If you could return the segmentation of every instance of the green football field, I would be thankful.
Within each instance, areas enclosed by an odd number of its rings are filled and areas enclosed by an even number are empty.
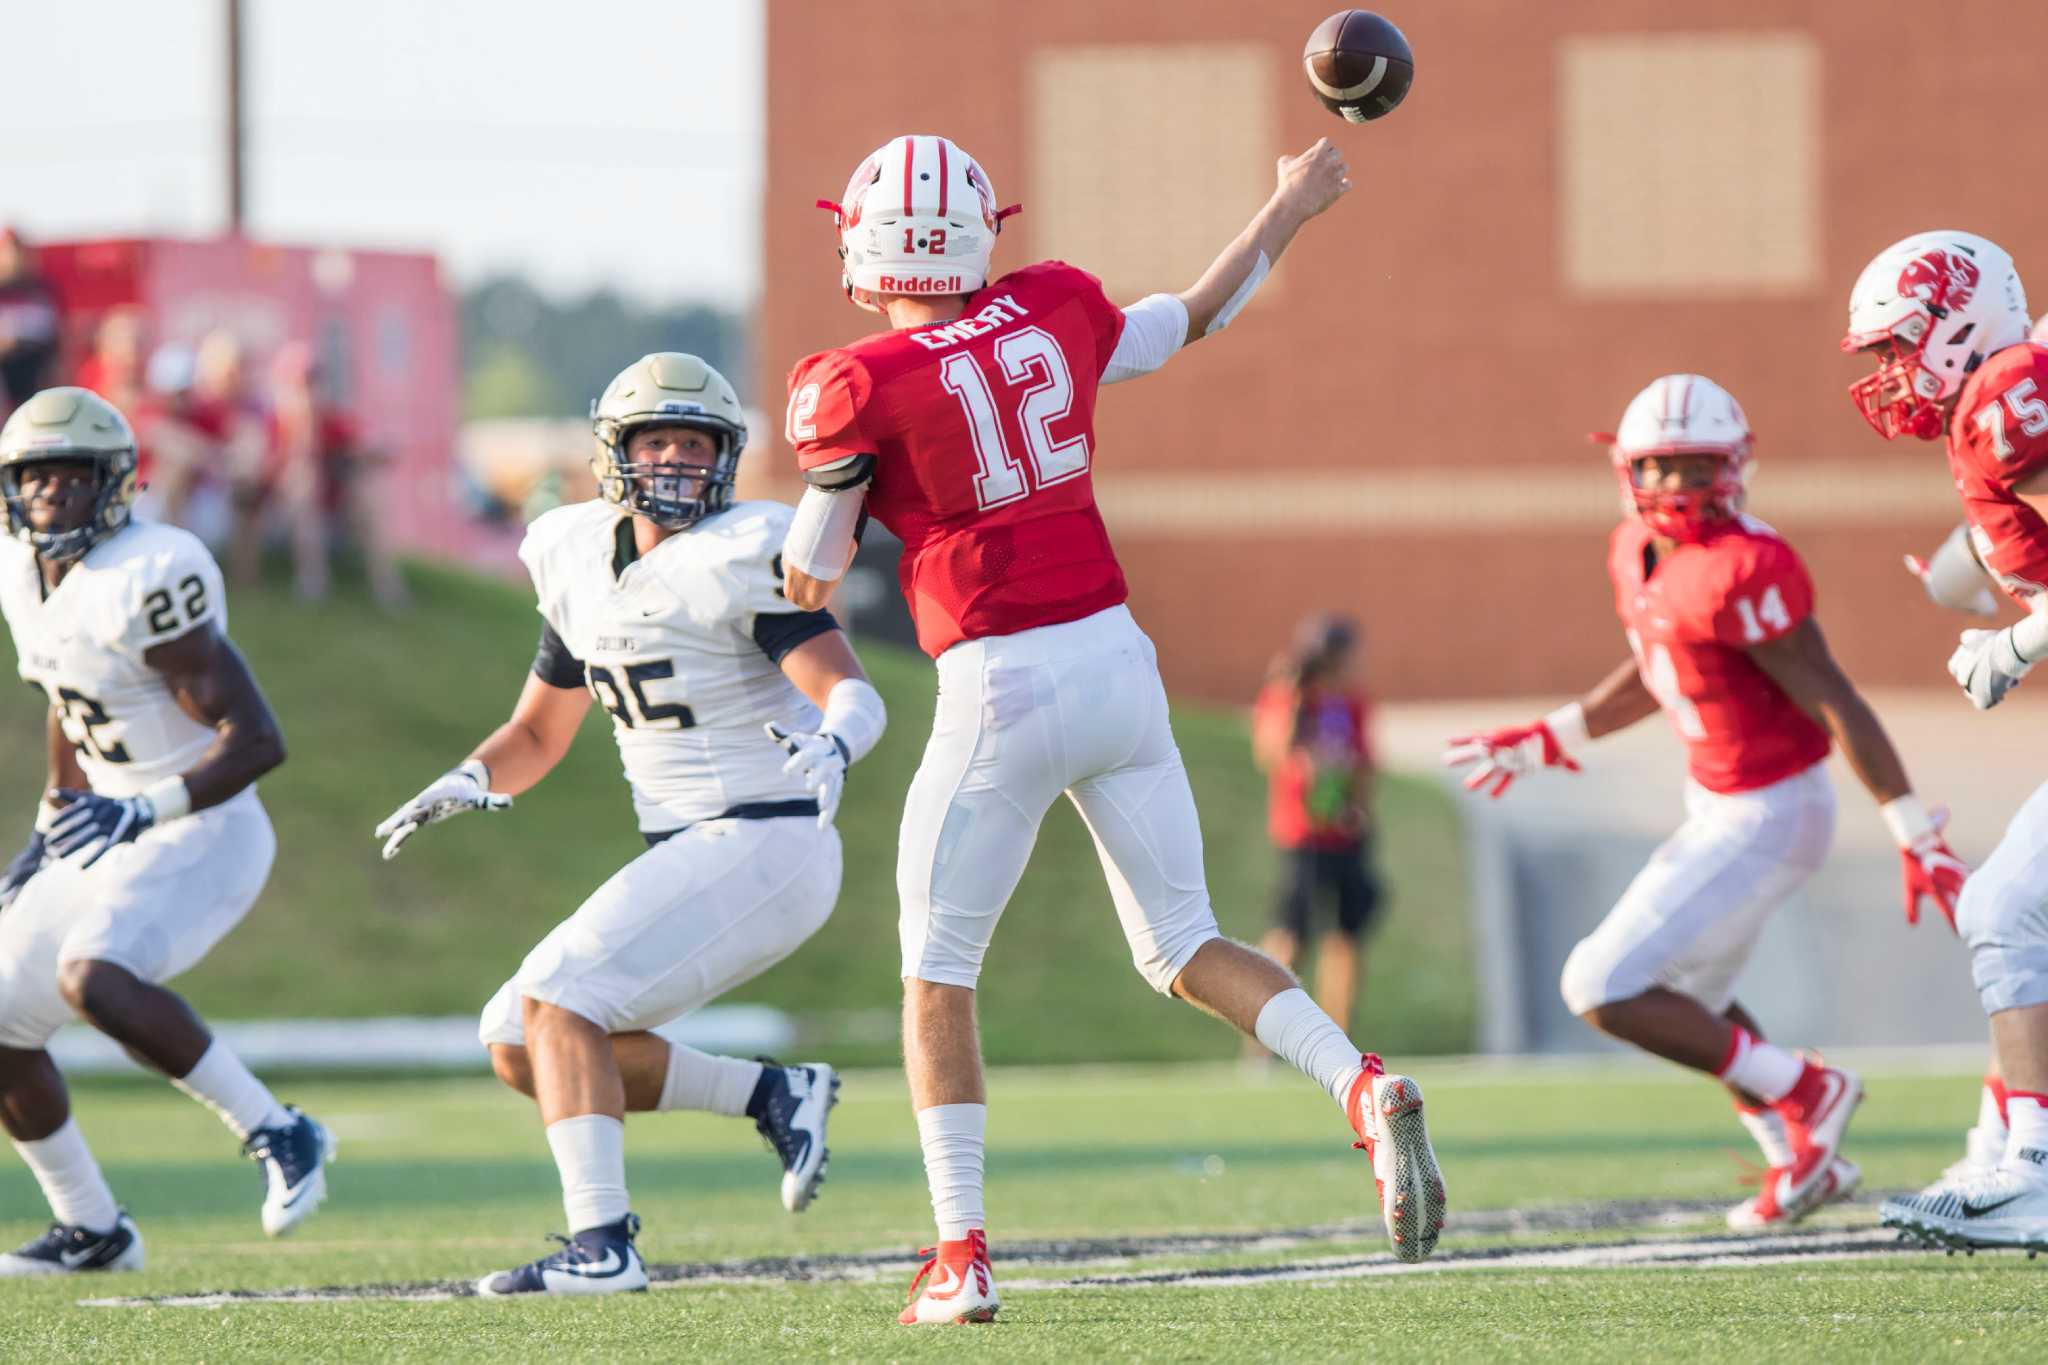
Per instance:
[[[1711,1085],[1647,1066],[1418,1064],[1454,1210],[1436,1261],[1417,1272],[1395,1267],[1373,1219],[1368,1176],[1333,1105],[1290,1071],[1207,1066],[1003,1070],[993,1077],[989,1203],[1003,1315],[992,1327],[906,1330],[893,1323],[929,1223],[913,1128],[899,1079],[885,1071],[850,1073],[833,1123],[831,1177],[810,1213],[791,1218],[778,1207],[775,1164],[745,1122],[692,1115],[645,1116],[629,1123],[630,1177],[656,1291],[609,1300],[496,1303],[460,1296],[463,1281],[539,1254],[562,1222],[552,1168],[530,1106],[485,1079],[308,1080],[279,1090],[329,1121],[343,1143],[328,1207],[289,1242],[267,1243],[257,1229],[258,1177],[209,1114],[163,1087],[134,1080],[81,1087],[78,1115],[146,1236],[150,1266],[143,1274],[0,1284],[0,1356],[10,1359],[761,1359],[901,1359],[956,1352],[1020,1360],[1659,1359],[2019,1359],[2048,1347],[2048,1268],[2012,1254],[1954,1257],[1900,1249],[1874,1229],[1873,1199],[1832,1211],[1791,1236],[1740,1240],[1721,1231],[1747,1141]],[[1975,1101],[1972,1077],[1875,1072],[1848,1148],[1877,1190],[1920,1183],[1950,1158]],[[0,1236],[12,1242],[39,1232],[42,1208],[24,1169],[0,1157]]]

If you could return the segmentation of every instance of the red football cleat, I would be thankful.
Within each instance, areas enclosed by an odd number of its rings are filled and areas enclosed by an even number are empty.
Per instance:
[[[927,1248],[919,1253],[930,1257],[918,1271],[910,1288],[910,1302],[898,1317],[902,1325],[988,1323],[994,1320],[999,1307],[984,1231],[972,1228],[963,1239],[941,1241],[937,1248]]]
[[[1410,1077],[1387,1074],[1377,1054],[1364,1054],[1363,1071],[1346,1098],[1346,1114],[1359,1140],[1353,1145],[1368,1152],[1382,1215],[1398,1260],[1421,1261],[1433,1252],[1445,1219],[1446,1197],[1441,1173],[1423,1121],[1423,1098],[1419,1085]]]

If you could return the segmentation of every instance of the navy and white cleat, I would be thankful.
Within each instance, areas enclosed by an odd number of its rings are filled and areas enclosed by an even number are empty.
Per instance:
[[[557,1237],[561,1249],[528,1265],[486,1276],[475,1284],[478,1296],[486,1298],[506,1298],[532,1294],[585,1295],[643,1291],[650,1284],[645,1265],[633,1241],[641,1227],[636,1215],[629,1213],[618,1222],[580,1231],[568,1238]]]
[[[0,1278],[9,1278],[90,1272],[142,1270],[144,1263],[144,1245],[133,1220],[122,1210],[112,1231],[94,1232],[83,1227],[53,1223],[45,1234],[0,1257]]]
[[[778,1155],[784,1169],[780,1195],[786,1211],[802,1212],[815,1196],[824,1179],[829,1157],[827,1130],[829,1111],[838,1101],[839,1079],[833,1067],[819,1062],[786,1067],[763,1058],[767,1069],[750,1110],[758,1131]]]
[[[261,1215],[264,1232],[273,1237],[286,1235],[312,1214],[326,1198],[326,1165],[334,1159],[335,1143],[323,1125],[289,1104],[285,1110],[294,1117],[289,1125],[253,1131],[243,1143],[243,1154],[262,1164],[266,1180],[266,1195]]]

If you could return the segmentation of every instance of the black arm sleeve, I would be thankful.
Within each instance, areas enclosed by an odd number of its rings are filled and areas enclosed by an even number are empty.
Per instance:
[[[585,664],[573,655],[551,624],[544,621],[536,656],[532,666],[532,673],[548,685],[562,689],[579,690],[585,686]]]
[[[778,664],[797,647],[816,636],[840,628],[830,610],[814,610],[756,614],[752,634],[754,641],[770,660]]]
[[[877,458],[871,454],[861,454],[827,468],[814,469],[802,471],[807,484],[828,492],[844,491],[869,482],[873,476]]]

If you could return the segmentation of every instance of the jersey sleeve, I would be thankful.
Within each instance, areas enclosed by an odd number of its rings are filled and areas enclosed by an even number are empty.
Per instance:
[[[732,556],[726,561],[723,574],[731,614],[736,623],[771,660],[779,664],[786,655],[811,638],[840,627],[829,611],[804,611],[788,600],[784,590],[785,572],[781,550],[795,511],[784,503],[765,501],[748,505],[749,523],[736,539]]]
[[[872,389],[865,368],[846,351],[836,350],[813,356],[799,363],[790,374],[785,436],[796,453],[800,470],[811,470],[854,456],[876,454],[877,444],[862,430],[861,415]]]
[[[1109,299],[1099,279],[1089,272],[1061,261],[1050,261],[1035,269],[1045,272],[1046,282],[1066,291],[1080,304],[1095,343],[1095,372],[1099,381],[1105,374],[1126,325],[1124,311]]]
[[[1772,538],[1747,541],[1735,555],[1711,604],[1710,628],[1719,643],[1738,648],[1751,648],[1785,636],[1813,613],[1814,595],[1811,579],[1796,552],[1787,543]]]
[[[558,549],[568,537],[578,509],[572,505],[549,510],[529,525],[518,551],[519,558],[527,570],[535,590],[537,610],[550,630],[559,632],[563,627],[553,610],[559,585],[555,581],[560,572]]]
[[[1974,467],[1995,484],[2009,488],[2048,468],[2048,346],[2024,344],[2006,348],[1989,359],[1969,383],[1955,430]]]
[[[132,561],[115,647],[140,660],[151,648],[181,638],[198,627],[220,624],[224,619],[224,588],[222,575],[211,553],[193,536],[164,527],[160,539]]]

